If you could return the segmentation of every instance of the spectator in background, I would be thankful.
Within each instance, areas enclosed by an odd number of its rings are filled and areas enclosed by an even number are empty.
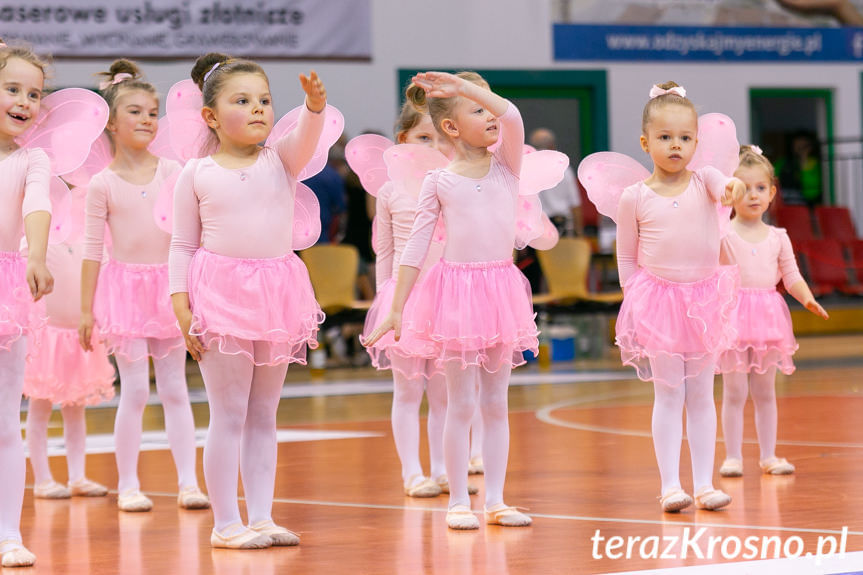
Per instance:
[[[330,243],[337,243],[338,233],[341,228],[343,216],[346,211],[346,196],[344,180],[338,170],[339,163],[344,163],[344,145],[338,142],[330,148],[327,163],[322,171],[304,182],[316,195],[320,205],[321,233],[317,244]]]
[[[540,192],[539,196],[541,201],[543,210],[552,222],[556,225],[561,236],[583,235],[583,227],[581,213],[581,198],[578,188],[574,171],[571,166],[566,169],[563,180],[553,188]],[[557,150],[555,134],[550,129],[540,128],[533,131],[530,135],[528,143],[538,150]]]
[[[822,177],[822,164],[820,154],[820,148],[816,135],[810,131],[801,131],[792,135],[788,143],[788,150],[785,157],[781,158],[776,162],[775,167],[781,185],[783,200],[787,203],[797,203],[804,202],[810,206],[822,203],[823,184]]]

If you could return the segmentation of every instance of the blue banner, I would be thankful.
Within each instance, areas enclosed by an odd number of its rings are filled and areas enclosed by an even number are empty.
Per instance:
[[[863,28],[774,28],[606,25],[554,24],[553,34],[554,60],[606,60],[629,61],[650,60],[673,61],[794,61],[863,61]]]

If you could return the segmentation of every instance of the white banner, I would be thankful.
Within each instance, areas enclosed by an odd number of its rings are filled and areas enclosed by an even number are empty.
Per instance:
[[[19,0],[15,2],[0,1],[0,36],[7,41],[22,40],[31,44],[38,53],[50,53],[56,58],[68,57],[147,58],[195,57],[210,51],[248,57],[366,59],[371,58],[371,0],[65,0]]]

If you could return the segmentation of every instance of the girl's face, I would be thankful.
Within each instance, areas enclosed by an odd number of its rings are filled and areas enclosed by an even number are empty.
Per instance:
[[[204,117],[207,122],[218,134],[220,142],[241,146],[256,145],[266,140],[273,126],[274,114],[268,81],[263,75],[252,73],[237,73],[227,78],[218,94],[214,109],[204,108]]]
[[[776,189],[766,168],[756,165],[752,166],[740,166],[734,175],[746,185],[746,192],[732,205],[738,217],[747,220],[761,219],[763,213],[768,209],[769,205],[776,193]]]
[[[453,109],[452,117],[445,119],[442,123],[446,131],[454,138],[472,147],[487,147],[492,145],[498,140],[499,130],[498,119],[482,106],[467,98],[459,98]]]
[[[427,114],[423,114],[419,122],[399,138],[399,143],[415,144],[428,146],[436,149],[448,157],[452,155],[452,145],[450,141],[436,130],[433,124],[431,117]]]
[[[650,156],[656,168],[668,173],[676,173],[684,170],[691,160],[695,152],[697,141],[697,118],[695,113],[691,108],[677,104],[667,104],[652,111],[646,133],[641,135],[641,146]]]
[[[28,62],[19,58],[11,57],[6,60],[6,64],[0,71],[0,112],[2,116],[0,120],[0,133],[10,138],[18,137],[29,128],[39,113],[44,79],[44,74],[39,68]]]
[[[158,122],[159,104],[158,100],[152,93],[139,89],[121,91],[117,99],[113,118],[108,122],[107,129],[111,134],[115,143],[118,147],[139,150],[146,149],[155,137],[158,129]]]

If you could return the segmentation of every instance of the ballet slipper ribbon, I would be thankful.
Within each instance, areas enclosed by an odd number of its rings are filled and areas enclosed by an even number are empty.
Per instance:
[[[119,73],[114,76],[111,80],[105,80],[99,84],[99,89],[104,90],[108,88],[112,85],[115,85],[127,79],[133,78],[132,74],[126,73]]]
[[[667,90],[663,89],[658,86],[654,85],[651,89],[649,94],[650,100],[660,96],[672,93],[685,98],[686,96],[686,90],[681,86],[673,87]]]
[[[759,146],[752,144],[754,145],[750,145],[750,149],[757,154],[763,156],[763,152],[761,148]]]

